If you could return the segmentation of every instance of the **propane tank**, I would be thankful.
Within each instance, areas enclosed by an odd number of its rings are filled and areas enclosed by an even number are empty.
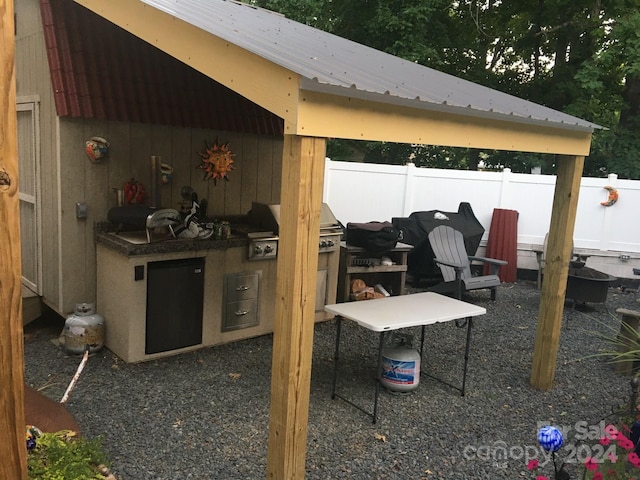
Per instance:
[[[76,303],[74,313],[66,319],[63,333],[65,349],[71,353],[80,354],[85,351],[87,345],[91,354],[103,348],[105,331],[104,318],[100,315],[95,313],[95,303]]]
[[[420,371],[420,364],[421,358],[419,353],[411,347],[412,341],[412,336],[408,334],[399,334],[395,333],[392,338],[392,346],[382,351],[381,368],[381,384],[392,391],[407,392],[415,389],[419,385]]]

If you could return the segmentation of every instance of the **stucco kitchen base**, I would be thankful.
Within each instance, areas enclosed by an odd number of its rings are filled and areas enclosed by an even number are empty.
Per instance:
[[[247,260],[246,241],[206,244],[210,248],[186,250],[171,252],[170,242],[159,242],[166,245],[148,245],[148,251],[137,247],[133,254],[113,243],[107,234],[100,234],[96,244],[97,264],[97,309],[105,319],[105,346],[124,361],[133,363],[155,359],[274,332],[274,320],[277,259],[252,261]],[[173,350],[150,354],[145,354],[147,311],[147,263],[188,258],[204,257],[205,263],[202,326],[202,343]],[[222,322],[224,310],[224,275],[259,272],[258,325],[222,332]],[[322,310],[324,303],[334,303],[337,279],[334,274],[327,277],[327,272],[337,272],[337,265],[330,266],[325,263],[337,261],[337,256],[320,255],[319,259],[318,276],[322,281],[326,297],[316,304],[316,322],[330,318]],[[143,269],[144,278],[136,280],[136,268]]]
[[[275,270],[277,265],[276,261],[248,262],[243,257],[247,255],[244,248],[216,249],[146,255],[126,256],[102,245],[97,245],[97,297],[98,309],[104,317],[106,329],[105,346],[126,362],[139,362],[190,351],[209,346],[273,332],[275,282],[264,282],[260,289],[259,307],[260,313],[258,325],[244,329],[225,332],[221,331],[223,300],[223,281],[225,273],[236,273],[246,271],[262,271],[262,278],[275,278]],[[205,267],[202,328],[202,343],[179,349],[151,354],[145,354],[147,284],[146,279],[147,263],[152,262],[188,258],[205,257]],[[135,281],[135,266],[143,266],[145,273],[145,279]]]

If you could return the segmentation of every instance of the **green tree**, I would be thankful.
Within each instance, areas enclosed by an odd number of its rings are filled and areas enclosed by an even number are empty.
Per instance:
[[[608,128],[595,134],[591,155],[587,160],[586,167],[590,174],[601,174],[616,173],[622,177],[640,179],[640,13],[634,7],[613,21],[604,39],[605,48],[582,65],[575,77],[576,84],[587,93],[566,107],[570,113],[588,118]]]
[[[604,175],[614,172],[622,177],[640,178],[640,15],[640,0],[541,0],[533,1],[515,0],[508,2],[497,0],[393,0],[252,0],[254,4],[278,11],[289,17],[392,54],[586,119],[605,127],[594,134],[591,153],[585,163],[585,175]],[[552,156],[517,152],[503,152],[392,144],[376,142],[369,144],[334,139],[327,150],[339,159],[356,158],[379,163],[404,163],[411,160],[420,165],[448,168],[476,168],[480,159],[490,168],[510,167],[515,172],[528,172],[532,165],[541,165],[544,173],[554,173],[555,161]]]

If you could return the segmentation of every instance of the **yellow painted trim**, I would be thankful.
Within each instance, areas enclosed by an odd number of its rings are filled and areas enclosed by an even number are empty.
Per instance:
[[[282,118],[289,127],[295,122],[300,79],[298,75],[263,58],[170,15],[136,0],[74,0],[78,3],[188,65]]]
[[[591,142],[591,132],[546,127],[417,109],[390,104],[376,103],[364,100],[315,92],[303,91],[298,111],[297,134],[309,136],[437,145],[573,155],[588,155]]]

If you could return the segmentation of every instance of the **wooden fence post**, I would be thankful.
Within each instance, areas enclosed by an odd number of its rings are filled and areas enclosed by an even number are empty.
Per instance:
[[[20,226],[19,215],[16,98],[15,81],[15,53],[13,0],[0,2],[0,116],[0,203],[0,440],[0,478],[18,480],[27,478],[24,403],[24,366],[22,312]]]

